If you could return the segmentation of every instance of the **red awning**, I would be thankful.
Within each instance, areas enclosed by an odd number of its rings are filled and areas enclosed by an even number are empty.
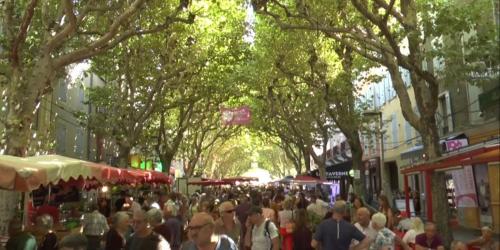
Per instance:
[[[208,186],[211,186],[226,185],[231,184],[221,180],[202,180],[200,181],[191,181],[187,183],[190,185]]]
[[[231,183],[240,182],[244,182],[259,181],[259,178],[255,177],[231,177],[227,178],[223,178],[222,181],[228,182]]]
[[[323,183],[323,181],[317,178],[311,176],[305,175],[300,175],[298,176],[297,176],[293,179],[292,180],[293,183],[301,185],[312,184],[319,184]]]
[[[500,161],[500,145],[496,139],[495,141],[487,143],[476,145],[469,146],[453,152],[451,152],[437,159],[419,164],[408,167],[401,170],[401,173],[408,174],[431,170],[445,169],[450,167],[468,165],[490,162]]]

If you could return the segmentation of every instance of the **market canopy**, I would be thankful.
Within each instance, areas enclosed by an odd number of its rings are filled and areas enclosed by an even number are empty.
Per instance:
[[[207,180],[195,181],[191,181],[187,183],[190,185],[208,186],[217,186],[224,185],[228,185],[230,184],[222,180],[215,180],[205,179]]]
[[[102,164],[98,164],[77,159],[56,155],[48,155],[29,157],[24,158],[4,155],[0,155],[0,170],[3,174],[0,177],[0,189],[20,191],[30,191],[38,188],[42,185],[55,184],[61,181],[66,182],[78,179],[96,180],[102,183],[110,182],[111,183],[139,183],[143,182],[166,183],[170,183],[170,178],[165,174],[157,172],[128,169],[121,169]]]
[[[302,175],[298,175],[291,181],[292,183],[302,185],[320,184],[324,183],[323,181],[318,178],[312,177],[313,176]]]
[[[246,182],[259,181],[259,178],[255,177],[244,177],[240,176],[242,177],[234,177],[224,178],[221,180],[232,184],[233,184],[237,182]]]

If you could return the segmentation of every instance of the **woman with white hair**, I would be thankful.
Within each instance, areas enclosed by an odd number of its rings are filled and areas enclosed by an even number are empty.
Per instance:
[[[419,217],[413,217],[415,218],[411,218],[411,229],[405,233],[402,240],[407,244],[415,244],[415,239],[417,235],[424,233],[424,225],[422,221]]]
[[[387,220],[386,216],[380,212],[373,215],[371,221],[372,227],[377,233],[376,237],[370,246],[369,250],[387,250],[394,249],[395,239],[395,235],[392,231],[385,227]]]

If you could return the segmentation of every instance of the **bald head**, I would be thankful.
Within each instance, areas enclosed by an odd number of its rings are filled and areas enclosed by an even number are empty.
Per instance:
[[[191,220],[191,224],[202,225],[208,224],[212,224],[213,225],[215,223],[213,217],[209,214],[205,212],[202,212],[194,214]]]
[[[190,239],[200,248],[205,248],[211,241],[212,236],[214,233],[215,225],[214,220],[210,214],[204,212],[200,212],[193,215],[188,227],[188,234]]]
[[[360,207],[356,212],[357,220],[361,226],[366,227],[368,227],[370,222],[370,212],[367,208],[363,207]]]

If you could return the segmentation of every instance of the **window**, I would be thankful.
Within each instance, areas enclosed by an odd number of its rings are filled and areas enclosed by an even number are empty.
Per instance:
[[[412,127],[409,122],[405,120],[405,139],[407,144],[410,144],[412,139]]]
[[[75,137],[75,154],[78,156],[83,157],[84,151],[84,132],[82,128],[78,128]]]
[[[60,79],[59,82],[57,91],[57,95],[58,101],[66,102],[67,101],[68,83],[66,80],[67,79]]]
[[[391,117],[392,117],[391,120],[392,144],[393,144],[392,147],[397,147],[398,145],[398,139],[399,141],[398,134],[398,127],[397,118],[396,114],[392,114]]]
[[[82,85],[79,89],[79,98],[80,104],[84,104],[85,100],[85,90],[83,86]]]
[[[59,154],[65,154],[66,152],[66,139],[67,129],[65,125],[61,122],[57,122],[56,125],[56,152]]]
[[[438,100],[438,114],[437,112],[438,117],[437,118],[438,126],[440,129],[441,134],[444,135],[449,133],[453,131],[453,125],[451,108],[449,92],[447,91],[446,91],[439,95]]]

